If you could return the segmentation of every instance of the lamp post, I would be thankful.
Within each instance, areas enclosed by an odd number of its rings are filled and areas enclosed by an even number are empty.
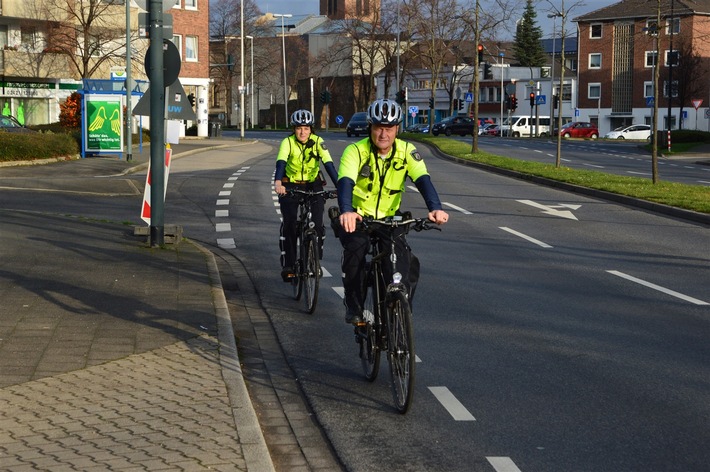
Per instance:
[[[287,79],[286,62],[285,39],[285,33],[284,18],[291,18],[293,14],[273,14],[273,16],[277,18],[281,18],[282,40],[283,62],[283,68],[284,90],[284,96],[285,104],[284,102],[285,118],[285,128],[288,128],[288,123],[289,119],[288,112],[288,100]]]
[[[244,119],[245,116],[244,111],[244,106],[245,102],[244,97],[244,0],[240,0],[240,6],[241,10],[240,17],[241,26],[240,27],[240,67],[240,87],[239,91],[240,95],[240,137],[243,141],[245,132]]]
[[[504,99],[505,95],[504,86],[504,70],[505,72],[504,63],[504,51],[500,50],[499,52],[501,71],[501,77],[500,100],[500,122],[499,126],[502,126],[504,110]],[[500,137],[502,138],[502,133],[500,133]]]
[[[552,49],[552,62],[550,84],[551,82],[550,92],[551,96],[550,105],[550,115],[551,131],[554,127],[554,104],[555,98],[554,89],[555,67],[556,26],[556,18],[563,16],[559,13],[553,13],[546,16],[553,19]],[[561,108],[560,111],[561,114]]]
[[[245,38],[250,39],[250,49],[251,63],[250,70],[251,74],[250,87],[250,121],[251,127],[253,130],[254,116],[254,80],[254,37],[248,34]]]
[[[667,108],[668,106],[667,117],[667,149],[670,154],[671,151],[671,132],[672,122],[671,118],[672,114],[672,103],[673,85],[672,76],[675,57],[676,57],[673,52],[674,18],[674,1],[671,0],[669,26],[668,25],[669,41],[669,50],[668,73],[668,101]]]

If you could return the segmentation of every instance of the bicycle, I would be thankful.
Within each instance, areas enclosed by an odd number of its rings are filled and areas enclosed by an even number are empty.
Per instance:
[[[406,413],[412,403],[415,374],[415,355],[411,306],[409,294],[406,286],[402,281],[402,274],[397,271],[397,258],[395,252],[395,229],[404,227],[405,231],[399,236],[403,238],[410,228],[419,231],[432,229],[441,230],[425,218],[409,218],[395,216],[380,220],[364,217],[361,227],[369,233],[371,243],[365,266],[366,271],[363,310],[363,322],[355,327],[356,341],[359,345],[359,352],[366,379],[371,382],[375,380],[379,372],[381,352],[386,352],[390,368],[392,393],[396,409],[402,414]],[[380,239],[374,231],[376,225],[383,226],[390,232],[391,238],[390,248],[380,249]],[[391,264],[392,281],[385,282],[383,264]]]
[[[320,263],[320,237],[312,217],[312,203],[317,198],[329,199],[337,196],[335,192],[323,190],[317,191],[310,190],[290,189],[288,193],[299,197],[299,207],[297,223],[297,256],[294,268],[295,275],[291,280],[294,298],[298,301],[305,290],[304,302],[307,313],[312,314],[315,310],[318,298],[319,280],[322,274]]]

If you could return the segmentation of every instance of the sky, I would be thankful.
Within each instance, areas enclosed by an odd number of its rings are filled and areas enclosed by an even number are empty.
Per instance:
[[[300,14],[319,14],[320,0],[257,0],[256,3],[262,12]],[[575,6],[573,10],[570,12],[570,16],[574,17],[617,3],[622,0],[583,0],[583,5]],[[547,31],[550,35],[553,27],[552,20],[547,18],[547,11],[549,11],[549,3],[545,0],[538,3],[540,10],[537,16],[537,22],[543,31],[543,37],[548,37]],[[565,2],[567,8],[579,2],[569,0]],[[525,3],[521,1],[521,14]],[[559,4],[553,0],[552,4]],[[574,27],[574,24],[565,26],[570,26]],[[559,23],[557,27],[559,30]]]

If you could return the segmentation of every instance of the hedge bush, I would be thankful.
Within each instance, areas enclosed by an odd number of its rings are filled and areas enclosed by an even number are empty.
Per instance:
[[[0,161],[9,161],[41,159],[63,157],[75,157],[80,151],[80,147],[75,138],[71,134],[63,133],[20,133],[0,132]]]

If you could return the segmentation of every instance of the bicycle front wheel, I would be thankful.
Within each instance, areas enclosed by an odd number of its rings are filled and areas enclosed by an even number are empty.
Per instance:
[[[363,304],[363,318],[366,323],[365,327],[355,328],[361,330],[360,345],[360,356],[363,369],[366,379],[371,382],[376,379],[379,371],[381,356],[381,352],[379,342],[380,333],[379,316],[377,313],[376,293],[376,288],[368,276],[364,289],[365,297]]]
[[[305,299],[304,297],[306,311],[311,315],[315,310],[318,298],[318,294],[320,275],[320,262],[318,248],[318,238],[312,235],[306,238],[305,247],[305,254],[304,263],[303,280],[305,291]]]
[[[390,294],[388,298],[388,358],[390,366],[392,392],[395,405],[398,411],[403,414],[407,412],[412,402],[415,376],[415,357],[411,309],[406,295],[402,292],[397,291]]]

